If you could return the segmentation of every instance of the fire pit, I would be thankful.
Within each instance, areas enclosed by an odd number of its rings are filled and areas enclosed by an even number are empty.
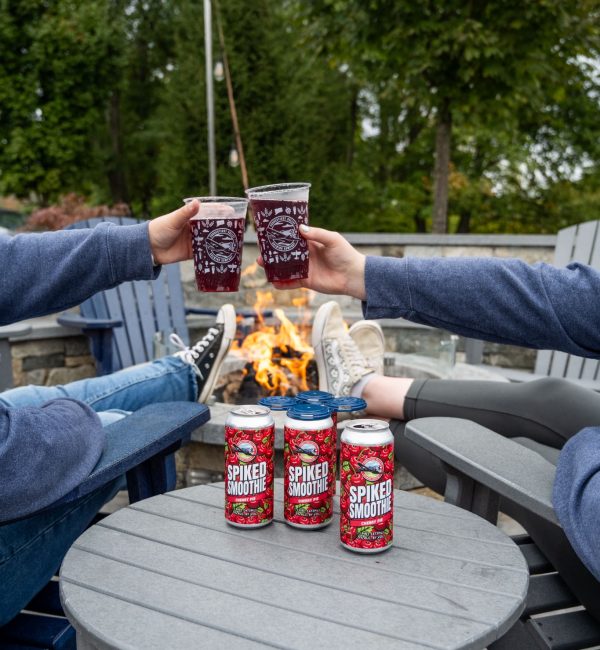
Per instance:
[[[213,394],[217,402],[232,404],[255,403],[262,397],[272,395],[295,395],[301,391],[313,389],[319,385],[313,349],[310,343],[310,315],[307,307],[311,298],[308,290],[305,297],[294,300],[294,306],[299,312],[298,322],[294,323],[287,317],[282,309],[274,309],[274,318],[267,320],[263,314],[264,309],[274,302],[271,292],[258,292],[255,307],[256,316],[252,319],[238,319],[238,338],[232,346],[214,390]]]

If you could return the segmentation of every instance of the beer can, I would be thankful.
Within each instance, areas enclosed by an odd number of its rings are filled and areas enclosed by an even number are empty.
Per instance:
[[[264,526],[273,520],[273,499],[274,421],[269,409],[263,406],[246,405],[234,408],[228,415],[225,427],[225,518],[230,525],[246,528],[254,528]]]
[[[337,493],[337,486],[336,482],[337,474],[337,425],[338,421],[337,410],[332,406],[335,400],[333,394],[325,391],[317,390],[300,391],[296,396],[296,400],[306,403],[320,404],[329,407],[333,424],[332,429],[332,472],[333,476],[332,489],[333,496]]]
[[[353,551],[361,553],[377,553],[385,550],[393,544],[393,499],[394,443],[393,436],[387,423],[381,420],[359,419],[348,423],[341,435],[340,471],[341,479],[340,508],[340,537],[342,545]]]
[[[291,526],[306,529],[323,528],[331,522],[333,507],[333,483],[334,479],[332,457],[333,424],[329,408],[319,404],[296,402],[287,412],[284,430],[284,514],[286,522]]]

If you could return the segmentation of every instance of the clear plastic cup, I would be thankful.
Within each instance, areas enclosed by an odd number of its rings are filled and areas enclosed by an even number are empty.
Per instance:
[[[310,183],[282,183],[257,187],[246,190],[250,203],[255,225],[260,253],[264,263],[264,268],[269,282],[281,282],[292,281],[308,277],[309,263],[309,254],[307,242],[299,233],[299,225],[309,223],[309,195]]]
[[[196,282],[198,290],[204,292],[236,292],[239,288],[243,243],[248,200],[244,198],[226,197],[191,197],[184,199],[185,204],[197,198],[200,203],[200,210],[189,222],[190,233],[192,244]]]

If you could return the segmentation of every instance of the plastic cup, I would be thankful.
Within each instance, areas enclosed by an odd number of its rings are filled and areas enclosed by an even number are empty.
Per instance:
[[[185,204],[197,198],[200,203],[200,210],[189,222],[190,233],[192,244],[196,282],[198,290],[204,292],[236,292],[239,288],[243,241],[248,200],[244,198],[220,197],[192,197],[184,199]]]
[[[308,223],[309,213],[308,202],[310,183],[284,183],[251,188],[246,191],[252,209],[259,248],[268,282],[287,282],[307,278],[309,269],[309,254],[307,242],[299,233],[299,225]]]

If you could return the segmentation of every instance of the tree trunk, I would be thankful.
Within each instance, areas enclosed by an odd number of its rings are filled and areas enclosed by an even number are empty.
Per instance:
[[[432,233],[446,233],[448,224],[448,189],[450,156],[452,121],[449,101],[445,100],[439,110],[437,119],[435,153],[434,186],[433,218]]]
[[[346,153],[346,163],[348,167],[352,167],[354,159],[355,147],[355,141],[358,119],[358,87],[352,83],[350,102],[349,128],[348,131],[348,141]]]
[[[470,227],[471,211],[467,210],[462,212],[460,216],[459,222],[457,228],[456,233],[465,234],[470,233]]]

